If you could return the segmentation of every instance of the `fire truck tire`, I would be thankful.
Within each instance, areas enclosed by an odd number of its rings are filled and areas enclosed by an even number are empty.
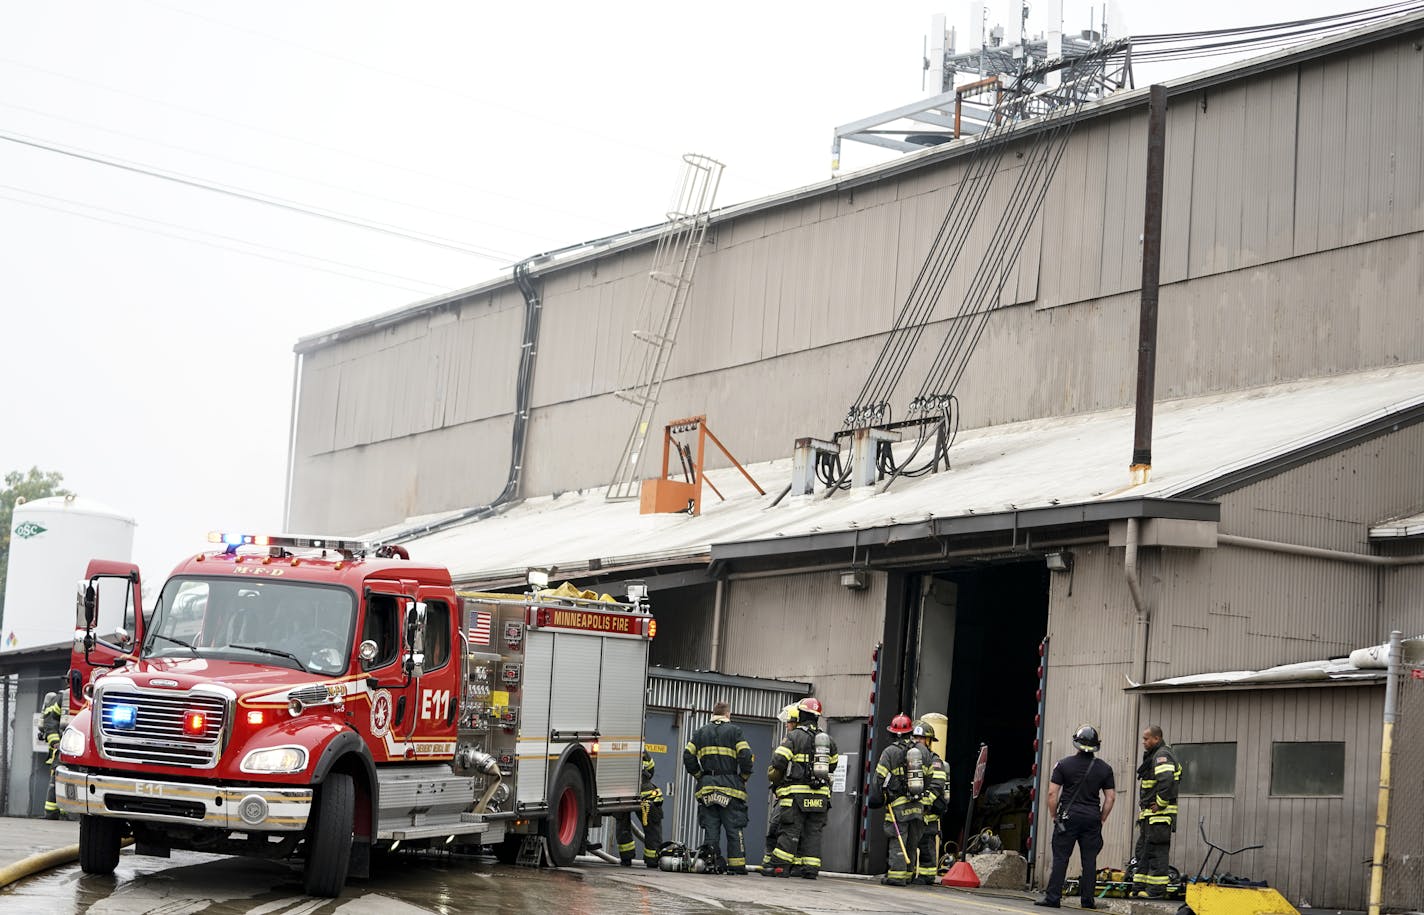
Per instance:
[[[118,863],[122,838],[122,822],[115,819],[91,815],[81,815],[79,834],[79,859],[82,871],[87,874],[100,875],[112,874]]]
[[[575,765],[565,765],[555,780],[551,796],[550,815],[543,823],[543,831],[546,838],[551,862],[558,867],[569,867],[585,845],[586,831],[586,805],[587,789],[582,774]]]
[[[353,840],[355,800],[354,782],[350,775],[338,772],[329,774],[321,787],[315,821],[311,826],[304,872],[304,889],[309,896],[333,898],[339,895],[346,882]]]

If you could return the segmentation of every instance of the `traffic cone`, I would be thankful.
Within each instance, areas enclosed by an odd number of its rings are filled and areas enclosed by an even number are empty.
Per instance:
[[[941,886],[974,888],[981,886],[980,881],[970,864],[966,861],[961,860],[952,865],[941,879]]]

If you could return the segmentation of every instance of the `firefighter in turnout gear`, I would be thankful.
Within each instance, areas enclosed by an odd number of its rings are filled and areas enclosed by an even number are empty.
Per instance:
[[[1178,811],[1178,787],[1182,770],[1173,750],[1165,743],[1160,726],[1152,725],[1145,729],[1142,736],[1144,751],[1142,761],[1137,770],[1139,785],[1138,839],[1136,843],[1133,896],[1158,899],[1164,896],[1169,882],[1168,865],[1169,849]]]
[[[697,781],[696,797],[699,805],[698,818],[704,834],[704,845],[719,853],[722,832],[726,833],[726,873],[746,875],[745,843],[743,832],[748,822],[746,784],[752,772],[754,757],[740,727],[730,721],[730,705],[723,701],[713,705],[713,716],[710,722],[697,730],[685,746],[683,756],[684,767]]]
[[[768,876],[816,879],[822,863],[821,854],[822,836],[831,804],[831,777],[839,763],[838,749],[831,735],[818,727],[823,708],[817,699],[808,696],[797,704],[797,723],[774,752],[768,771],[768,779],[774,785],[779,821],[779,832],[770,870],[762,872]]]
[[[631,821],[634,814],[638,815],[642,826],[644,850],[643,855],[645,866],[650,870],[658,870],[659,851],[662,844],[663,794],[654,781],[655,765],[651,756],[645,749],[642,755],[642,777],[640,793],[640,805],[637,811],[615,814],[616,832],[620,864],[626,867],[632,866],[635,844]]]
[[[51,691],[43,697],[42,718],[38,733],[40,740],[45,743],[48,749],[48,755],[45,763],[49,769],[49,778],[44,807],[46,819],[62,819],[63,815],[57,802],[55,778],[58,754],[58,746],[61,734],[62,711],[58,693]]]
[[[914,724],[911,735],[923,754],[923,768],[925,781],[924,810],[924,826],[919,845],[918,861],[913,882],[926,885],[935,885],[939,876],[939,864],[941,852],[941,818],[947,813],[950,796],[949,774],[943,762],[929,745],[937,737],[931,725],[922,720]]]
[[[776,877],[773,855],[780,834],[781,809],[777,802],[774,785],[768,785],[771,796],[769,800],[768,828],[764,848],[764,853],[760,874],[765,877]],[[797,704],[793,703],[784,707],[777,716],[784,726],[784,738],[797,726]]]
[[[888,730],[896,738],[883,750],[871,780],[868,805],[873,809],[885,808],[884,830],[888,841],[888,869],[882,883],[888,885],[907,886],[915,875],[915,864],[924,826],[924,803],[927,785],[924,773],[924,754],[910,736],[913,729],[910,718],[900,713],[891,720]]]

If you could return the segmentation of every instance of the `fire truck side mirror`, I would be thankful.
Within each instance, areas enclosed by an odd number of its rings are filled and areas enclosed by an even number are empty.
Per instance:
[[[91,629],[95,626],[98,612],[98,593],[91,580],[86,586],[83,597],[83,607],[85,624],[86,628]]]

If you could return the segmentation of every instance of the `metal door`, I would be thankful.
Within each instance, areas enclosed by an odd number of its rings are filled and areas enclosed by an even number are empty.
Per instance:
[[[835,742],[839,753],[839,763],[832,786],[832,804],[826,827],[823,834],[822,859],[824,870],[843,873],[856,872],[858,857],[863,791],[863,773],[865,738],[865,725],[862,719],[848,721],[827,721],[826,726]],[[878,829],[870,841],[878,841]]]
[[[746,788],[748,795],[748,825],[745,830],[744,837],[748,863],[760,864],[764,853],[769,807],[768,791],[769,785],[766,775],[766,769],[773,751],[780,741],[774,737],[773,722],[739,720],[735,722],[742,728],[744,736],[750,746],[755,757],[752,774]],[[776,730],[781,728],[780,723],[775,723]]]
[[[664,841],[688,842],[688,837],[679,835],[679,825],[682,819],[678,814],[683,792],[676,790],[685,780],[680,777],[682,748],[685,742],[679,720],[680,716],[678,712],[649,709],[646,714],[644,728],[645,749],[649,752],[654,762],[656,782],[665,794],[663,825]]]

